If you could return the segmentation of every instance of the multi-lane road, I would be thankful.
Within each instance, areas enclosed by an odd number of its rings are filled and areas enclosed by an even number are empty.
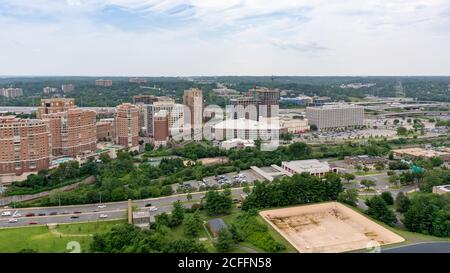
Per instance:
[[[99,204],[93,204],[66,206],[50,207],[39,207],[15,209],[11,208],[4,208],[0,209],[0,214],[6,211],[13,213],[17,213],[22,216],[13,218],[18,221],[14,223],[8,223],[12,216],[0,216],[0,228],[9,227],[29,226],[31,221],[40,225],[56,223],[71,223],[93,221],[111,220],[118,219],[126,219],[126,215],[128,203],[127,201]],[[154,215],[172,210],[172,203],[179,200],[186,206],[199,201],[205,194],[205,192],[196,192],[191,194],[192,200],[187,199],[187,194],[180,194],[163,197],[138,200],[133,200],[133,206],[137,207],[141,210],[149,209],[146,205],[156,206],[158,210],[149,212]],[[232,195],[237,197],[243,192],[241,188],[231,188]],[[105,214],[109,217],[101,219],[100,215]],[[25,217],[32,212],[35,216],[29,217]],[[37,216],[40,214],[46,214],[42,216]],[[78,218],[71,218],[75,216]]]

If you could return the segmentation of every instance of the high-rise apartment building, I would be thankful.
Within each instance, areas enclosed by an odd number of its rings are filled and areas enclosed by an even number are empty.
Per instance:
[[[167,111],[163,110],[160,111],[154,114],[153,122],[154,134],[153,140],[156,147],[162,146],[166,146],[169,136],[169,122],[168,115]]]
[[[318,107],[306,107],[306,116],[308,120],[310,125],[315,125],[318,130],[326,130],[339,128],[356,127],[364,125],[364,108],[359,106],[343,104],[338,104],[334,105],[326,105]]]
[[[50,164],[50,133],[47,121],[34,119],[22,119],[11,116],[2,116],[0,119],[0,175],[20,175],[29,172],[36,172],[48,168]]]
[[[42,118],[43,115],[46,114],[56,113],[63,112],[76,107],[75,103],[75,99],[71,98],[55,98],[51,99],[41,99],[41,104],[36,113],[37,118]]]
[[[116,107],[115,125],[116,133],[116,143],[123,146],[128,147],[134,147],[139,145],[139,108],[135,105],[129,103],[125,103]]]
[[[51,134],[51,144],[52,154],[55,156],[65,156],[76,157],[77,155],[89,153],[96,150],[96,143],[97,139],[96,135],[95,118],[95,111],[76,108],[70,108],[65,111],[46,114],[42,114],[41,118],[48,121]]]
[[[278,89],[258,88],[257,88],[253,91],[256,92],[256,97],[258,101],[259,106],[258,109],[258,119],[260,115],[264,118],[268,118],[277,117],[279,116],[279,110],[280,92]]]
[[[62,84],[61,86],[61,90],[65,93],[71,92],[74,91],[75,87],[73,84]]]
[[[169,131],[174,133],[183,131],[184,125],[184,105],[175,103],[174,99],[167,98],[163,98],[165,99],[160,98],[159,101],[153,103],[149,105],[145,105],[145,114],[144,116],[145,120],[144,124],[147,135],[151,137],[154,136],[153,122],[154,114],[162,110],[167,111],[169,127]]]
[[[46,86],[48,87],[44,87],[43,89],[43,93],[46,94],[54,93],[58,92],[58,88],[52,87]]]
[[[13,98],[23,96],[23,90],[20,88],[1,88],[0,91],[0,96],[8,97],[9,98]]]
[[[129,82],[132,83],[146,83],[147,81],[147,80],[143,78],[133,77],[131,78],[129,78]]]
[[[95,81],[95,85],[97,86],[101,86],[106,87],[112,86],[112,80],[99,79]]]
[[[195,137],[193,138],[196,140],[202,139],[203,114],[204,105],[203,98],[203,94],[201,89],[195,88],[190,89],[186,90],[185,89],[183,99],[183,104],[186,105],[190,112],[190,120],[191,128],[193,131]]]
[[[241,98],[231,99],[230,101],[232,107],[233,105],[232,113],[231,111],[230,116],[231,114],[233,119],[238,119],[243,118],[247,119],[258,120],[258,101],[256,98],[252,97],[239,97]]]
[[[151,104],[154,102],[158,101],[159,98],[157,96],[151,95],[136,95],[134,96],[133,97],[133,104]]]

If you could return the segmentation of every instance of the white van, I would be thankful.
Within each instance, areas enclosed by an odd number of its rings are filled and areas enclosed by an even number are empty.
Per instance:
[[[6,211],[2,212],[1,216],[10,216],[13,214],[9,211]]]

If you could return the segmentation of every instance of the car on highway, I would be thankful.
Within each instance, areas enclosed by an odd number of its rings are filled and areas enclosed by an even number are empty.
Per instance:
[[[69,212],[65,211],[64,211],[60,214],[69,214]]]
[[[27,224],[32,225],[36,225],[39,223],[35,221],[32,221]]]
[[[145,207],[151,207],[153,205],[151,203],[147,203],[146,205],[145,203]]]
[[[100,213],[99,218],[102,219],[108,218],[108,215],[106,214],[101,214]]]
[[[1,216],[10,216],[13,214],[9,211],[6,211],[2,212]]]
[[[57,215],[57,212],[51,212],[48,214],[52,216]]]
[[[19,213],[15,213],[11,216],[17,218],[23,216]]]
[[[24,216],[28,217],[32,217],[36,215],[33,213],[28,213]]]
[[[81,214],[83,212],[79,211],[74,211],[73,214]]]
[[[37,214],[39,215],[37,216],[45,216],[47,214],[42,212]]]
[[[16,223],[19,221],[17,219],[13,218],[12,218],[8,220],[8,223]]]
[[[97,207],[101,209],[106,208],[106,205],[100,205]]]
[[[159,209],[155,206],[151,206],[150,208],[149,206],[149,211],[152,212],[152,211],[156,211]]]
[[[74,215],[69,218],[71,219],[77,219],[80,217],[76,215]]]

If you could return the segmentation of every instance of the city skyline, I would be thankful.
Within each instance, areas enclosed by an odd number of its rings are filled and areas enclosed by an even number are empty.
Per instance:
[[[43,0],[35,1],[18,1],[2,0],[0,4],[0,32],[5,39],[0,48],[0,60],[9,66],[0,69],[0,75],[25,75],[142,76],[287,75],[327,76],[333,75],[448,75],[450,68],[450,55],[446,47],[450,41],[450,3],[441,0],[425,1],[349,1],[343,2],[313,1],[230,1],[222,2],[206,0],[192,1],[97,0],[93,1],[72,0],[62,1]]]

